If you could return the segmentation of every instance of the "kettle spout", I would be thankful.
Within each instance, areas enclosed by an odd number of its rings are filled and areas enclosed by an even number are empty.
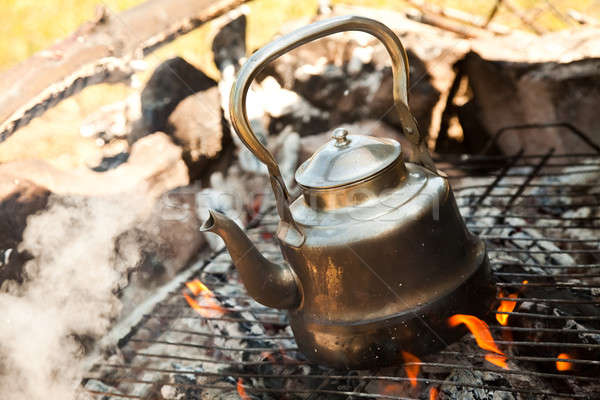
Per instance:
[[[200,230],[215,233],[223,239],[233,261],[250,296],[260,303],[266,306],[281,309],[295,309],[301,304],[301,291],[295,273],[287,263],[277,264],[266,259],[257,249],[238,225],[228,217],[213,210],[209,210],[210,217],[201,226]]]

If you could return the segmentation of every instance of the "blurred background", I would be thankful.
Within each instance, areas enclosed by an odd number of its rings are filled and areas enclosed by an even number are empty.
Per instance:
[[[79,135],[79,125],[84,117],[100,107],[112,103],[134,92],[129,84],[101,84],[87,88],[82,92],[62,102],[0,145],[0,162],[22,159],[44,159],[59,167],[68,168],[84,165],[95,165],[99,160],[100,154],[93,140]],[[84,22],[93,19],[99,7],[104,7],[116,13],[141,3],[141,0],[53,0],[40,2],[32,0],[0,0],[3,22],[0,27],[0,71],[5,70],[70,34]],[[600,0],[477,0],[473,1],[443,0],[409,2],[397,0],[332,0],[330,5],[350,5],[404,12],[417,4],[463,11],[486,20],[493,16],[493,22],[512,29],[535,33],[542,33],[576,28],[583,22],[578,19],[585,19],[592,22],[600,15]],[[255,0],[245,4],[251,10],[247,14],[247,50],[251,52],[272,39],[286,22],[314,16],[319,6],[319,0],[288,1],[272,0]],[[210,22],[147,55],[144,60],[148,63],[143,72],[137,73],[134,79],[141,86],[148,80],[152,71],[163,60],[176,56],[181,56],[214,79],[218,79],[219,73],[213,62],[209,34],[214,24]]]

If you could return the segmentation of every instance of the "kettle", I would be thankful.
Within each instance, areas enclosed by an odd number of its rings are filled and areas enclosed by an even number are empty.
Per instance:
[[[407,96],[408,60],[400,40],[388,27],[374,20],[357,16],[342,16],[316,22],[279,38],[254,53],[241,68],[231,93],[230,104],[230,120],[240,139],[268,169],[280,220],[276,234],[285,262],[278,264],[267,260],[250,241],[237,224],[222,214],[211,210],[201,229],[215,233],[223,239],[249,295],[266,306],[287,310],[290,324],[300,351],[312,362],[345,369],[361,369],[402,363],[402,351],[423,354],[436,350],[457,339],[462,333],[448,327],[446,318],[456,313],[483,315],[489,312],[495,293],[490,283],[490,270],[484,242],[468,231],[460,214],[447,179],[438,172],[409,110]],[[410,162],[403,161],[401,144],[393,140],[354,134],[340,128],[333,131],[332,138],[297,169],[295,178],[303,194],[292,202],[275,159],[253,133],[246,114],[246,95],[252,81],[267,63],[306,42],[347,30],[365,31],[382,41],[391,57],[394,81],[393,88],[395,112],[399,113],[403,133],[414,147]]]

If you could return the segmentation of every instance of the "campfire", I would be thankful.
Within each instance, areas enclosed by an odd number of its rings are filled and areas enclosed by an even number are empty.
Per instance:
[[[600,190],[600,130],[594,130],[595,108],[584,102],[597,95],[586,90],[598,73],[593,45],[581,46],[585,59],[573,61],[573,49],[554,37],[521,37],[533,49],[525,62],[512,53],[500,25],[460,28],[429,16],[438,8],[421,8],[422,18],[351,8],[388,24],[406,44],[411,71],[409,105],[425,138],[420,144],[405,135],[405,119],[394,114],[394,77],[385,48],[362,36],[347,32],[295,50],[268,65],[248,88],[247,121],[260,144],[279,166],[265,168],[234,132],[239,123],[230,117],[229,94],[246,56],[246,10],[227,0],[197,21],[169,26],[183,32],[221,13],[212,42],[218,82],[178,56],[162,63],[139,93],[84,120],[80,134],[97,142],[101,156],[92,171],[53,178],[51,168],[18,164],[13,170],[23,174],[21,200],[36,195],[20,225],[30,226],[7,250],[0,248],[0,294],[19,298],[27,288],[49,291],[52,277],[38,258],[58,268],[73,253],[85,265],[87,239],[103,249],[93,261],[102,259],[104,296],[92,296],[93,276],[72,290],[101,323],[74,324],[72,316],[60,308],[73,298],[52,296],[52,314],[61,315],[62,326],[52,329],[55,350],[68,335],[69,355],[58,360],[75,360],[66,383],[76,382],[78,395],[101,400],[272,399],[474,399],[591,399],[600,397]],[[481,310],[436,315],[450,335],[434,343],[419,335],[430,330],[428,316],[417,315],[424,326],[415,339],[425,351],[393,347],[395,336],[376,343],[379,348],[394,348],[393,363],[367,369],[339,369],[315,361],[293,334],[296,326],[288,313],[254,301],[274,297],[267,280],[243,278],[220,238],[202,232],[218,212],[228,218],[273,265],[289,265],[278,248],[283,238],[297,244],[302,242],[289,219],[283,231],[278,222],[287,216],[281,201],[304,195],[294,170],[331,138],[342,148],[352,134],[400,141],[407,180],[417,177],[413,164],[443,172],[457,203],[453,210],[486,245],[490,271],[490,300],[472,288],[465,289],[468,305]],[[59,84],[52,95],[1,126],[0,138],[19,131],[37,112],[76,90]],[[70,227],[65,237],[73,244],[58,261],[44,252],[40,233],[49,226]],[[348,10],[322,4],[316,20]],[[60,374],[60,366],[51,365],[41,374],[49,383]],[[557,64],[548,41],[563,49],[567,62]],[[96,225],[74,223],[73,215],[99,222],[98,233],[87,235]],[[427,288],[443,275],[443,271],[418,282]],[[99,77],[96,71],[92,77],[69,80],[83,86]],[[22,296],[28,302],[3,302],[31,309],[31,296]],[[419,51],[419,43],[439,40],[441,44]],[[144,53],[166,37],[141,44]],[[304,289],[296,283],[287,305]],[[95,210],[102,210],[112,218],[107,225]],[[468,252],[464,249],[449,245],[447,251]],[[540,110],[553,117],[539,121]],[[488,52],[499,47],[509,55]],[[569,97],[568,84],[579,98]],[[174,70],[182,80],[170,80]],[[102,198],[98,204],[85,196]],[[321,199],[323,209],[333,205]],[[96,300],[106,308],[94,309]],[[68,283],[67,272],[58,277]],[[117,73],[127,74],[129,64]],[[339,280],[332,268],[328,275]]]
[[[594,398],[597,394],[600,350],[596,293],[593,269],[599,267],[592,261],[596,250],[585,246],[591,240],[577,234],[593,227],[589,221],[565,216],[579,207],[588,187],[580,181],[572,183],[560,157],[543,155],[521,157],[515,164],[512,157],[445,158],[440,160],[450,163],[454,190],[470,229],[485,237],[488,242],[497,296],[492,318],[485,320],[473,315],[453,315],[448,320],[449,326],[467,332],[463,338],[440,352],[420,357],[404,352],[398,355],[398,367],[371,371],[340,372],[308,363],[296,347],[284,313],[259,305],[248,297],[226,252],[222,249],[208,262],[198,266],[195,279],[186,283],[183,293],[175,293],[153,311],[121,348],[124,359],[120,364],[99,364],[85,386],[92,392],[115,398],[125,394],[144,397],[154,392],[171,399],[190,398],[201,395],[224,396],[231,391],[244,399],[287,396],[291,398],[342,398],[353,397],[404,399],[453,399],[468,396],[482,400],[496,393],[514,398]],[[260,242],[273,256],[277,255],[272,234],[278,220],[271,208],[248,231],[251,238]],[[576,156],[579,162],[569,162],[569,172],[578,170],[594,179],[587,160],[600,160],[596,153]],[[500,180],[497,173],[502,167],[472,174],[473,170],[490,164],[511,163]],[[543,160],[557,162],[547,164],[542,173],[535,167]]]

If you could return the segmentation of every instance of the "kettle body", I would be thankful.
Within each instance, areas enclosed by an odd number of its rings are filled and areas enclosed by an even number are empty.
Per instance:
[[[395,188],[369,202],[333,209],[316,209],[308,204],[305,197],[300,197],[291,206],[293,217],[307,237],[301,248],[280,243],[282,252],[292,267],[302,286],[303,300],[299,307],[289,312],[290,322],[300,350],[312,361],[341,368],[366,368],[398,363],[402,351],[424,354],[438,349],[453,341],[456,332],[448,329],[446,319],[456,313],[481,315],[490,311],[490,303],[483,300],[493,298],[489,284],[489,267],[483,242],[468,231],[458,211],[454,197],[447,180],[418,165],[407,163],[405,179]]]
[[[280,218],[277,235],[285,263],[274,264],[261,255],[236,224],[214,211],[202,228],[219,234],[224,240],[249,294],[265,305],[288,310],[289,320],[300,350],[311,361],[339,368],[354,369],[385,366],[401,362],[404,351],[422,354],[436,350],[451,342],[463,332],[448,329],[447,318],[456,313],[482,315],[487,313],[495,296],[490,281],[490,270],[483,241],[468,231],[458,209],[448,180],[437,171],[408,109],[406,92],[408,69],[406,55],[398,38],[388,28],[376,21],[349,15],[321,21],[286,35],[256,52],[241,69],[232,91],[230,106],[231,121],[239,137],[268,168]],[[266,63],[302,43],[345,30],[360,30],[373,34],[383,42],[391,56],[394,75],[394,97],[405,135],[413,145],[413,159],[404,163],[400,144],[392,140],[352,134],[342,129],[334,130],[331,140],[300,166],[295,177],[303,194],[292,202],[274,159],[252,132],[245,111],[245,97],[251,81]]]

